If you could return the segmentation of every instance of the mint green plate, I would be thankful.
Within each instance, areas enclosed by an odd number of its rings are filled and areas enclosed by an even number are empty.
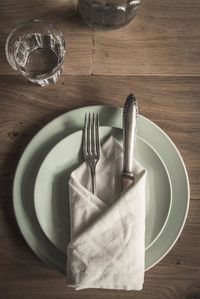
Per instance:
[[[34,205],[34,188],[37,175],[43,161],[52,148],[61,140],[70,134],[82,129],[86,112],[95,112],[99,113],[101,126],[106,126],[116,128],[121,128],[122,120],[122,109],[106,106],[91,106],[78,109],[65,113],[48,124],[34,137],[25,150],[19,162],[14,179],[13,196],[14,210],[19,227],[26,241],[30,247],[41,260],[57,269],[65,275],[66,255],[53,245],[42,230],[37,218]],[[177,149],[169,137],[157,126],[152,122],[143,116],[139,116],[138,135],[151,145],[159,155],[166,167],[171,183],[172,192],[171,209],[167,220],[161,233],[152,245],[145,251],[145,266],[146,270],[150,268],[161,260],[168,252],[176,242],[183,228],[188,211],[189,203],[189,185],[187,173],[184,163]]]
[[[66,253],[66,249],[69,238],[69,221],[70,217],[68,204],[69,200],[68,180],[69,180],[72,170],[76,169],[83,161],[82,146],[82,131],[78,131],[62,139],[49,153],[44,160],[39,170],[36,180],[34,194],[34,199],[36,214],[41,227],[48,238],[61,252]],[[171,184],[168,172],[158,153],[141,137],[137,136],[136,143],[136,159],[147,169],[146,192],[146,222],[145,243],[146,251],[155,242],[163,230],[169,216],[171,204],[172,193],[171,188]],[[102,141],[112,135],[120,142],[122,142],[122,130],[108,127],[100,127],[100,136]]]

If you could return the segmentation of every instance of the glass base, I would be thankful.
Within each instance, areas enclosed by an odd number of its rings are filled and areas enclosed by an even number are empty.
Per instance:
[[[27,79],[33,83],[34,83],[41,86],[48,86],[49,84],[56,83],[58,80],[62,72],[62,67],[61,69],[56,72],[56,73],[49,77],[45,78],[34,78],[29,76],[25,76]]]

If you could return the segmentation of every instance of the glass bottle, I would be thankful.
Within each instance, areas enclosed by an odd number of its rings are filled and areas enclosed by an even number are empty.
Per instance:
[[[79,0],[79,10],[81,15],[87,24],[91,26],[96,28],[108,30],[120,28],[128,23],[136,16],[138,8],[141,0]]]

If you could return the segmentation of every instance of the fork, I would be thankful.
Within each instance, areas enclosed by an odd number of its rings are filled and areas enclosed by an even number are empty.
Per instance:
[[[85,120],[83,134],[83,153],[86,163],[89,165],[91,174],[92,189],[92,193],[96,195],[96,166],[98,161],[100,157],[100,150],[99,129],[99,119],[98,114],[93,113],[92,118],[90,113],[86,113],[85,116]]]

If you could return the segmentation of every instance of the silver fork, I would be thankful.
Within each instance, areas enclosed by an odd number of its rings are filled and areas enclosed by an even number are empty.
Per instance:
[[[96,195],[96,166],[98,161],[100,157],[100,151],[99,130],[99,121],[98,114],[95,115],[94,112],[92,118],[90,113],[86,113],[85,117],[85,121],[83,135],[83,152],[86,163],[89,165],[91,174],[92,188],[92,193]]]

